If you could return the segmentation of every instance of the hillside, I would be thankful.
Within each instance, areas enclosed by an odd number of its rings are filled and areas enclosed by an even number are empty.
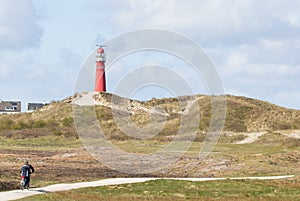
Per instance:
[[[153,99],[145,102],[126,99],[115,96],[119,101],[111,101],[112,94],[106,93],[92,95],[95,102],[95,109],[97,118],[106,135],[110,138],[115,139],[122,139],[127,137],[119,130],[115,121],[114,121],[112,108],[116,112],[129,115],[131,121],[135,124],[141,127],[149,125],[150,120],[159,123],[164,123],[164,129],[158,134],[157,138],[166,140],[176,133],[180,124],[181,116],[185,108],[180,107],[177,98]],[[279,130],[296,129],[300,129],[300,110],[287,109],[267,102],[245,97],[227,95],[226,118],[225,125],[222,131],[245,132],[274,131]],[[11,134],[18,132],[22,132],[26,136],[27,131],[33,129],[39,133],[36,135],[46,135],[50,133],[55,135],[76,136],[75,127],[73,121],[72,102],[80,100],[88,94],[84,93],[82,94],[77,94],[64,100],[55,102],[41,109],[31,113],[9,114],[4,114],[0,115],[0,131],[6,131],[8,130],[16,132],[7,132]],[[187,104],[183,107],[188,107],[189,100],[197,100],[199,105],[201,119],[199,125],[199,135],[208,131],[211,115],[211,97],[203,95],[190,96],[180,97],[180,100],[184,100]],[[150,113],[156,115],[154,119],[150,119]],[[34,136],[36,132],[28,132]]]
[[[34,186],[40,186],[60,182],[91,181],[97,178],[120,177],[201,177],[256,176],[292,174],[299,175],[300,149],[300,132],[299,128],[300,111],[287,109],[265,102],[244,97],[226,96],[227,102],[227,115],[223,133],[220,137],[217,144],[205,160],[201,161],[198,157],[208,130],[210,121],[211,97],[202,95],[178,97],[183,103],[181,108],[176,98],[154,99],[145,102],[137,101],[115,96],[115,100],[111,102],[112,94],[106,93],[97,94],[81,93],[70,97],[64,100],[55,102],[32,113],[25,113],[0,115],[0,154],[2,173],[0,177],[0,190],[17,189],[19,184],[17,175],[21,164],[26,160],[30,160],[38,171],[33,176]],[[96,117],[104,133],[113,145],[136,156],[143,156],[143,154],[154,153],[169,145],[178,131],[182,115],[189,109],[192,115],[199,115],[193,108],[192,100],[198,100],[193,103],[198,103],[201,119],[196,138],[188,150],[172,165],[159,171],[148,174],[142,174],[122,173],[108,167],[100,161],[96,160],[79,138],[74,125],[73,114],[73,109],[81,108],[84,112],[90,113],[96,111]],[[157,132],[157,127],[164,125],[157,135],[137,140],[131,136],[124,134],[117,125],[114,118],[116,114],[122,117],[128,117],[134,125],[147,129],[151,134]],[[110,160],[119,164],[127,164],[127,160],[121,160],[119,155]],[[90,123],[88,119],[81,119],[83,124]],[[155,123],[153,127],[147,128],[150,122]],[[89,125],[84,131],[89,134]],[[80,172],[79,175],[74,176],[74,172]],[[83,102],[84,108],[78,103]]]

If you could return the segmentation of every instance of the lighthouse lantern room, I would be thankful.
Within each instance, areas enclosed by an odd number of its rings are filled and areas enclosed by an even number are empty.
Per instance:
[[[94,92],[106,92],[106,88],[105,71],[105,64],[106,60],[105,53],[103,47],[105,46],[99,45],[96,54],[96,70],[95,87]]]

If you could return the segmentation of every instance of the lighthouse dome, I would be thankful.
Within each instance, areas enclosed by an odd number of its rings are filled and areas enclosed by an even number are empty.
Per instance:
[[[104,53],[104,50],[101,46],[99,49],[98,47],[97,53]]]

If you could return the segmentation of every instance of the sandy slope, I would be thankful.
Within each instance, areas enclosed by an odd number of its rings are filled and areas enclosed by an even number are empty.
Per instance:
[[[18,190],[8,191],[4,192],[0,192],[0,197],[2,201],[10,200],[14,200],[39,194],[50,192],[62,191],[81,188],[90,187],[103,186],[123,184],[134,183],[138,183],[152,180],[163,179],[185,180],[188,181],[205,181],[218,180],[222,180],[229,179],[227,178],[115,178],[111,179],[106,179],[97,181],[89,182],[84,182],[69,184],[58,184],[52,185],[42,188],[36,188],[29,190],[31,191],[25,190],[24,191]],[[284,179],[294,177],[294,175],[285,175],[281,176],[277,176],[259,177],[249,177],[229,178],[230,179],[236,180],[245,179],[256,179],[263,180],[280,179]]]
[[[267,133],[268,132],[254,132],[245,134],[243,134],[248,136],[243,140],[236,143],[237,144],[247,144],[252,143],[258,140],[260,136],[261,136]]]

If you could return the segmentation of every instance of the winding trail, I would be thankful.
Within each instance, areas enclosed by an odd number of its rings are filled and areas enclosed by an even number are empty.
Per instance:
[[[29,190],[15,190],[3,192],[0,192],[0,197],[2,201],[13,200],[19,199],[31,196],[45,193],[49,193],[53,192],[70,190],[74,189],[90,187],[104,186],[135,183],[140,183],[152,180],[165,179],[179,180],[192,181],[207,181],[224,180],[229,179],[234,180],[251,179],[266,180],[285,179],[294,177],[294,175],[284,175],[282,176],[277,176],[255,177],[247,177],[225,178],[118,178],[106,179],[90,182],[84,182],[68,184],[56,184],[41,188],[34,188]]]
[[[260,132],[256,132],[248,133],[243,134],[248,136],[243,140],[236,143],[237,144],[246,144],[253,143],[259,139],[260,136],[261,138],[261,136],[266,134],[269,132],[264,131]]]

